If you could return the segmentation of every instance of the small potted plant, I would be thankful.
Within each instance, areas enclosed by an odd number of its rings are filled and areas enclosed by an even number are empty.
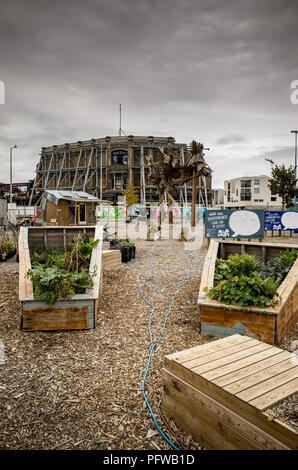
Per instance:
[[[16,252],[16,249],[14,243],[11,241],[6,241],[1,243],[0,244],[0,261],[5,261],[12,257]]]

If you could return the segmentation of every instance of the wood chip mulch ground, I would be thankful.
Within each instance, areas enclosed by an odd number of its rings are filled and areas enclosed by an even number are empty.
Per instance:
[[[150,307],[144,303],[138,292],[138,286],[149,277],[149,254],[153,252],[153,279],[143,290],[144,294],[157,309],[153,317],[152,332],[155,339],[160,336],[165,314],[178,285],[199,255],[202,261],[192,273],[177,296],[166,326],[165,335],[153,357],[146,387],[151,405],[162,428],[179,448],[192,450],[200,448],[199,444],[172,423],[165,422],[159,412],[162,398],[162,381],[161,372],[164,355],[218,339],[218,336],[200,335],[197,300],[200,279],[206,248],[196,252],[183,250],[183,243],[164,241],[151,242],[137,241],[137,254],[136,259],[104,274],[103,294],[96,320],[96,329],[87,331],[26,333],[19,330],[18,274],[18,263],[13,260],[1,264],[0,269],[0,449],[91,449],[96,450],[171,449],[157,431],[143,399],[141,387],[150,349],[148,326]],[[286,349],[297,334],[296,329],[282,346]]]

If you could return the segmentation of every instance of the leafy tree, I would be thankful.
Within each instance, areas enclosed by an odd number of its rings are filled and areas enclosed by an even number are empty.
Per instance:
[[[291,165],[287,168],[284,164],[280,165],[275,164],[271,159],[265,159],[271,163],[271,177],[268,185],[270,190],[272,194],[278,195],[282,200],[282,211],[285,207],[288,208],[293,206],[291,200],[297,196],[297,190],[296,183],[297,185],[296,172],[295,167]]]
[[[138,203],[139,202],[139,198],[137,193],[135,189],[132,184],[129,184],[127,190],[123,191],[122,193],[126,198],[126,203],[127,207]]]

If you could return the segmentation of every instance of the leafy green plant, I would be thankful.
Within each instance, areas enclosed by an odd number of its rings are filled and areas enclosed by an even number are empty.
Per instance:
[[[227,260],[220,259],[216,259],[214,279],[216,284],[212,289],[204,288],[210,298],[218,300],[227,304],[232,304],[244,306],[255,306],[264,307],[273,306],[281,300],[276,292],[280,283],[284,280],[298,256],[298,250],[293,249],[288,252],[285,251],[281,252],[279,257],[273,259],[265,264],[259,263],[254,256],[246,253],[242,254],[230,255]]]
[[[217,281],[228,279],[233,276],[242,276],[240,275],[252,276],[254,272],[258,269],[259,263],[256,259],[254,255],[243,253],[242,255],[238,254],[230,255],[227,260],[222,259],[218,258],[216,260],[215,269],[214,280]]]
[[[234,276],[247,275],[253,273],[256,269],[258,265],[258,261],[256,259],[254,255],[246,254],[248,253],[243,253],[242,255],[238,254],[230,255],[227,261],[227,263],[231,271],[231,272]]]
[[[5,241],[1,243],[0,244],[0,254],[4,254],[10,251],[15,249],[16,248],[13,242],[9,240],[10,241]]]
[[[90,264],[91,256],[93,248],[98,245],[99,240],[95,240],[91,236],[90,238],[78,239],[74,240],[70,248],[67,252],[65,256],[65,268],[70,271],[76,271],[80,272],[82,270],[88,269]]]
[[[76,239],[65,253],[61,248],[50,247],[45,250],[36,250],[33,254],[33,267],[26,273],[26,277],[32,280],[34,293],[34,298],[52,304],[59,300],[65,299],[77,293],[84,293],[87,288],[91,288],[93,285],[92,275],[88,272],[93,248],[97,246],[99,240],[95,240],[91,236],[90,238]]]
[[[124,241],[119,241],[119,242],[118,246],[129,247],[134,246],[134,243],[132,242],[126,241],[128,240],[122,240]]]
[[[54,256],[63,255],[64,257],[65,252],[63,248],[58,246],[52,245],[51,245],[46,248],[40,247],[36,247],[32,253],[31,257],[31,261],[33,265],[40,264],[46,264],[49,257],[50,256]]]
[[[31,269],[26,273],[26,277],[32,280],[34,292],[34,298],[45,302],[49,304],[54,304],[57,300],[61,300],[69,297],[77,293],[83,293],[88,288],[93,287],[93,281],[91,276],[88,272],[74,273],[65,271],[57,267],[47,267],[44,265],[38,265]]]
[[[210,289],[204,288],[210,298],[229,304],[233,304],[241,306],[251,306],[268,307],[276,305],[280,300],[279,296],[275,293],[279,285],[271,278],[262,279],[260,275],[255,272],[252,277],[243,275],[239,276],[234,276],[222,281],[216,286]]]
[[[215,267],[214,280],[219,281],[225,279],[226,279],[232,275],[231,269],[227,261],[219,258],[216,259]]]
[[[280,284],[285,278],[289,272],[296,260],[298,255],[298,250],[293,249],[289,252],[283,251],[285,252],[280,252],[280,256],[272,259],[268,263],[264,264],[260,264],[258,271],[263,279],[267,277],[271,277]]]

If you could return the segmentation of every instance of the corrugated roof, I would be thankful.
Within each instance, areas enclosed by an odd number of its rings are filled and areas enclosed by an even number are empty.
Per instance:
[[[80,191],[69,191],[49,190],[45,190],[43,194],[44,198],[52,200],[52,203],[54,198],[57,201],[61,199],[68,200],[76,202],[100,202],[100,199],[86,192]]]

